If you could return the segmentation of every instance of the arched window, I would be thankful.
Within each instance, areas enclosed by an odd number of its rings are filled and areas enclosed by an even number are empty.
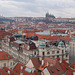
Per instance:
[[[59,58],[59,55],[56,57]]]
[[[50,54],[50,52],[47,52],[47,54]]]
[[[62,53],[64,53],[64,50],[62,50]]]
[[[36,55],[36,51],[35,50],[34,55]]]
[[[59,51],[56,52],[59,53]]]
[[[43,57],[45,54],[45,52],[42,52]]]

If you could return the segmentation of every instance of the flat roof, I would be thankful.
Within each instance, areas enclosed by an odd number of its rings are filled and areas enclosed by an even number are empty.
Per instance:
[[[19,40],[14,41],[14,42],[19,44],[23,44],[25,43]]]
[[[42,32],[36,32],[36,34],[45,35],[50,35],[50,31],[46,31]]]

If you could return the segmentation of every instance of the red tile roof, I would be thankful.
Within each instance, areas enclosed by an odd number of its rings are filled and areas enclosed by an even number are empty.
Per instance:
[[[51,40],[55,40],[60,39],[66,41],[70,41],[71,40],[70,36],[63,36],[65,37],[61,36],[57,36],[45,35],[38,34],[32,33],[27,33],[26,36],[31,37],[32,35],[36,35],[41,39]]]
[[[40,73],[39,73],[36,71],[35,71],[32,73],[33,72],[29,73],[25,71],[26,66],[25,66],[22,71],[23,73],[23,75],[40,75]]]
[[[43,30],[24,30],[23,33],[32,33],[39,32],[43,32]]]
[[[0,51],[0,60],[6,60],[13,59],[13,57],[3,51]]]
[[[73,73],[75,70],[73,70],[70,66],[70,64],[66,63],[65,60],[64,61],[63,60],[61,64],[60,62],[60,65],[63,70],[65,74],[66,75],[73,75]],[[72,66],[73,66],[73,65],[72,64]]]
[[[33,74],[32,72],[30,73],[26,72],[25,70],[26,66],[22,65],[23,64],[18,63],[13,70],[15,72],[19,74],[20,75],[21,72],[23,72],[23,75],[41,75],[36,71],[35,70]],[[25,67],[21,70],[21,66]]]
[[[10,30],[9,32],[14,34],[14,33],[18,32],[18,29],[12,29],[14,30]]]
[[[72,72],[68,70],[65,75],[73,75],[73,72]]]
[[[11,33],[7,32],[0,32],[0,39],[2,39],[7,35],[11,35]]]
[[[8,73],[2,69],[0,67],[0,73],[3,75],[8,75]]]
[[[6,72],[10,71],[10,75],[20,75],[14,71],[9,69],[10,68],[4,67],[3,68]]]
[[[56,32],[64,32],[64,34],[66,30],[62,30],[56,29],[51,29],[51,31]]]
[[[40,67],[40,62],[38,57],[34,58],[31,59],[33,64],[36,70],[37,69]]]
[[[20,75],[21,70],[21,66],[25,66],[23,64],[19,63],[18,63],[13,70],[14,71]]]
[[[46,57],[45,56],[44,61],[49,63],[48,67],[47,68],[51,75],[59,75],[64,74],[64,72],[57,60],[51,59]],[[53,66],[50,65],[53,64]]]
[[[75,68],[75,61],[71,66],[74,70]]]

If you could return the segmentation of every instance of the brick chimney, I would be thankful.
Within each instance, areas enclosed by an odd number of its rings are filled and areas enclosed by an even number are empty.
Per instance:
[[[42,60],[42,65],[44,65],[44,60]]]

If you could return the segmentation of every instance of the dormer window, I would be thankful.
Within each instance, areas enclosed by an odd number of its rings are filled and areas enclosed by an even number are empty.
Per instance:
[[[28,51],[30,48],[30,46],[28,46],[27,49]]]
[[[50,52],[47,52],[47,54],[50,54]]]
[[[53,73],[54,73],[54,71],[50,71]]]
[[[68,68],[65,69],[68,70]]]
[[[57,68],[56,67],[57,71],[61,71]]]
[[[35,50],[34,55],[36,55],[36,51]]]
[[[5,56],[2,57],[5,58]]]
[[[42,52],[43,57],[45,54],[45,52]]]

